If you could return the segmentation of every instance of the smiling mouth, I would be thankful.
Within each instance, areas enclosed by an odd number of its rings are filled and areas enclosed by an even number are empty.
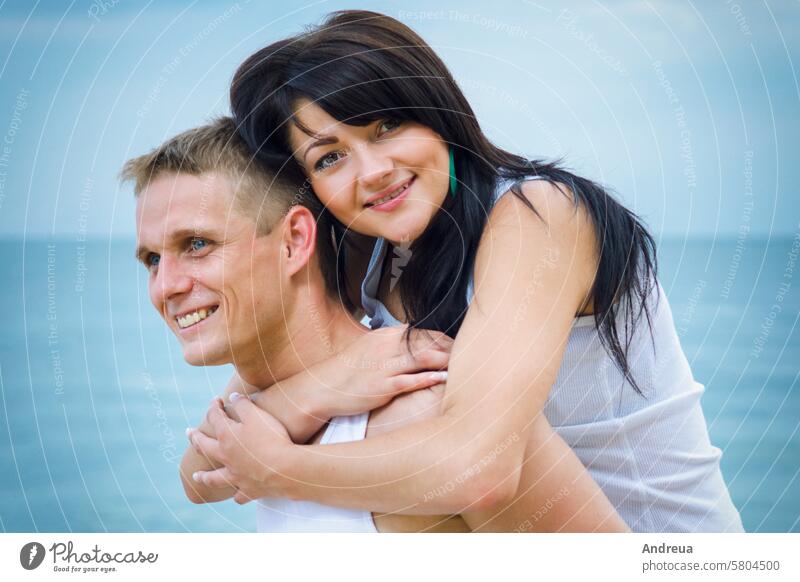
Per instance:
[[[379,199],[365,204],[365,207],[371,207],[383,204],[390,201],[399,196],[406,190],[411,186],[415,179],[416,178],[411,178],[410,180],[389,194]]]
[[[175,318],[177,324],[180,329],[186,329],[195,325],[204,320],[215,312],[219,306],[213,306],[209,308],[202,308]]]

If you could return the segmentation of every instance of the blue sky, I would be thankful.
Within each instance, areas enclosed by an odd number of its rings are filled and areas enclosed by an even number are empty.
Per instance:
[[[608,185],[661,236],[735,236],[745,227],[754,236],[792,235],[800,228],[798,137],[800,133],[800,91],[794,57],[800,54],[800,3],[787,1],[761,3],[656,1],[632,2],[429,1],[373,2],[136,2],[125,0],[89,0],[71,2],[0,2],[0,236],[134,236],[133,203],[130,187],[117,184],[116,175],[125,160],[158,144],[162,139],[228,110],[227,87],[236,66],[255,49],[318,21],[331,10],[365,7],[392,15],[412,26],[440,53],[463,88],[488,134],[501,145],[532,157],[564,157],[567,165]]]

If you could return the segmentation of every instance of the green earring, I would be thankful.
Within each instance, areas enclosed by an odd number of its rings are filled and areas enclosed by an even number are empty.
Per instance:
[[[455,171],[454,156],[453,148],[451,147],[449,150],[449,171],[450,185],[449,190],[451,195],[455,198],[457,183]]]

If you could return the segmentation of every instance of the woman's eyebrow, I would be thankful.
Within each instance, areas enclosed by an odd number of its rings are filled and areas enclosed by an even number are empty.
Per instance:
[[[328,137],[323,137],[316,140],[306,147],[303,155],[303,159],[305,160],[310,150],[316,147],[333,144],[338,142],[338,138],[332,136]]]

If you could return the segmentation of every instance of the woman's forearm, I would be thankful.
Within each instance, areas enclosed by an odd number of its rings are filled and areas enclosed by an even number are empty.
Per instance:
[[[301,444],[305,443],[322,428],[331,416],[325,412],[321,399],[320,390],[314,390],[309,387],[314,381],[308,373],[302,372],[290,378],[252,395],[253,402],[260,408],[268,412],[283,424],[294,443]]]
[[[512,433],[478,458],[465,452],[470,448],[469,438],[459,447],[458,440],[466,435],[457,433],[452,419],[438,417],[359,442],[309,447],[295,447],[292,465],[284,474],[287,479],[288,495],[295,498],[357,509],[415,515],[460,514],[475,531],[565,531],[580,532],[603,531],[628,531],[627,526],[575,454],[542,417],[533,422],[525,438]],[[523,456],[517,461],[517,445],[524,443]]]
[[[227,402],[232,391],[248,395],[258,407],[268,412],[284,425],[293,442],[300,444],[306,443],[332,416],[325,411],[324,394],[324,387],[319,387],[312,374],[305,370],[265,389],[260,388],[246,383],[235,373],[223,394],[223,401]]]
[[[420,515],[457,514],[469,509],[488,509],[509,501],[516,492],[519,475],[512,467],[520,467],[524,444],[510,437],[492,442],[475,443],[480,431],[446,415],[404,427],[395,431],[361,441],[328,445],[293,446],[280,464],[284,494],[290,498],[307,500],[338,506],[386,513],[391,512]]]

